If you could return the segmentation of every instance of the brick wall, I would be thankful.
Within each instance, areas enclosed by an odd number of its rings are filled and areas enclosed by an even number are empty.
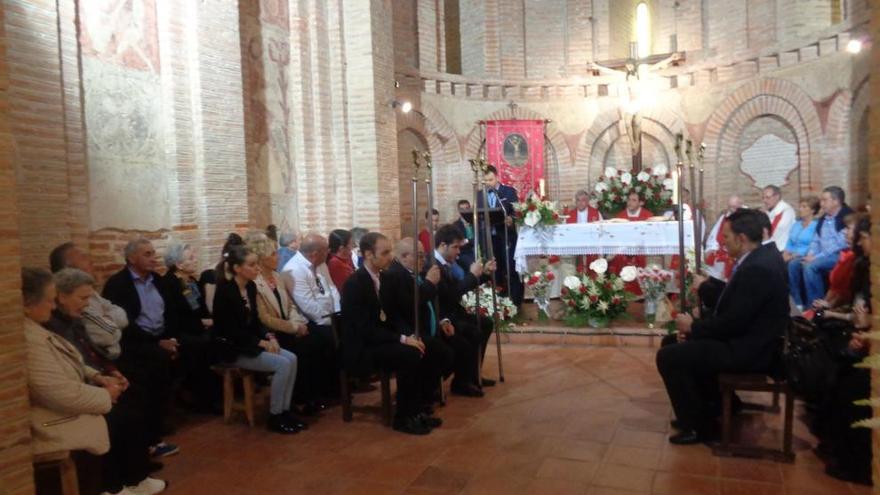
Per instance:
[[[0,410],[0,492],[10,495],[24,495],[33,493],[30,441],[25,363],[25,344],[23,335],[20,284],[21,250],[20,241],[21,233],[19,229],[20,215],[16,199],[18,189],[14,164],[16,151],[16,145],[11,127],[12,121],[10,104],[9,51],[7,22],[10,11],[4,5],[0,5],[0,188],[4,192],[0,197],[0,227],[4,234],[0,240],[0,324]]]

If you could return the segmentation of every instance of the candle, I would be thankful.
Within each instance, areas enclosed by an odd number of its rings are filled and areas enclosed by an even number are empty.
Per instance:
[[[679,204],[679,198],[679,167],[675,167],[672,171],[673,189],[673,193],[672,200],[674,204]]]
[[[542,200],[545,196],[545,182],[543,178],[539,180],[539,193]]]

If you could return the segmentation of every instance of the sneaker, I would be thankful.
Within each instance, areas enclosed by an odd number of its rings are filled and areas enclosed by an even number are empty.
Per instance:
[[[173,455],[179,453],[179,447],[175,444],[165,442],[161,442],[151,447],[150,448],[150,457],[165,457]]]
[[[126,487],[129,492],[135,495],[154,495],[160,493],[165,490],[168,485],[166,481],[148,477],[147,477],[138,484],[139,485]]]

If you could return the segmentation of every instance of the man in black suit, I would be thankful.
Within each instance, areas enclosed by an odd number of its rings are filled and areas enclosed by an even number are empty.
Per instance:
[[[382,281],[381,272],[389,267],[392,261],[391,243],[383,234],[371,232],[364,235],[360,242],[360,252],[365,262],[345,283],[341,300],[342,318],[341,352],[344,368],[354,376],[366,376],[378,369],[397,373],[397,406],[393,426],[395,430],[410,434],[423,435],[430,433],[432,428],[440,425],[440,420],[423,414],[420,410],[418,387],[421,362],[425,353],[425,344],[416,337],[404,335],[394,327],[380,296]]]
[[[462,199],[457,202],[457,209],[459,213],[459,218],[453,224],[464,234],[465,242],[461,248],[460,254],[457,262],[463,271],[467,271],[472,263],[475,261],[475,247],[476,237],[473,224],[466,219],[464,215],[467,211],[473,214],[470,202],[466,199]]]
[[[156,251],[151,242],[143,237],[129,241],[124,250],[126,266],[107,280],[102,293],[103,297],[125,310],[129,324],[124,328],[121,343],[122,352],[118,360],[119,369],[133,382],[142,384],[148,392],[152,411],[148,416],[153,423],[150,428],[151,444],[158,446],[159,452],[177,451],[173,445],[160,443],[165,410],[169,403],[172,389],[172,362],[178,358],[178,344],[179,330],[171,294],[164,279],[155,270],[157,263]]]
[[[456,372],[451,389],[454,394],[472,397],[483,397],[482,385],[490,386],[495,384],[494,380],[480,378],[477,368],[477,356],[485,355],[486,346],[492,331],[492,321],[487,318],[480,318],[480,325],[476,325],[476,317],[467,313],[461,304],[461,299],[464,294],[477,288],[482,278],[489,279],[484,273],[491,274],[497,265],[493,259],[484,265],[474,261],[462,280],[456,280],[451,271],[451,265],[458,256],[464,239],[459,229],[452,225],[445,225],[440,227],[435,235],[435,249],[433,256],[442,273],[437,288],[439,320],[449,320],[457,333],[469,342],[470,350],[456,348]]]
[[[420,376],[421,382],[419,386],[420,400],[427,410],[439,396],[440,377],[446,377],[452,374],[455,353],[454,349],[460,348],[469,349],[469,343],[461,337],[455,334],[455,329],[450,321],[437,319],[437,311],[434,305],[436,286],[440,279],[440,271],[436,264],[426,271],[424,277],[419,276],[419,312],[418,335],[414,327],[414,282],[415,256],[413,252],[413,238],[404,238],[397,243],[394,250],[395,258],[388,269],[382,273],[382,287],[381,294],[383,305],[388,311],[388,316],[397,330],[405,335],[416,335],[424,342],[426,351]],[[424,252],[419,242],[417,255],[424,259]]]
[[[781,349],[780,340],[789,320],[788,299],[784,278],[773,252],[762,244],[762,225],[757,216],[745,211],[736,211],[723,226],[724,243],[730,254],[736,261],[731,279],[722,292],[713,313],[696,320],[691,315],[681,314],[675,319],[681,342],[663,347],[658,352],[656,358],[657,367],[663,379],[677,419],[673,424],[680,432],[670,437],[670,442],[676,444],[692,444],[710,439],[714,432],[714,417],[713,404],[717,402],[717,375],[723,372],[769,372],[776,363]]]
[[[486,170],[483,177],[488,199],[484,198],[484,192],[480,190],[477,199],[477,207],[482,210],[487,204],[489,208],[501,208],[504,212],[504,222],[489,226],[492,245],[498,268],[495,273],[496,284],[504,288],[504,294],[508,296],[516,306],[521,306],[524,288],[518,274],[514,270],[515,263],[513,259],[517,240],[517,234],[513,219],[514,213],[513,204],[519,201],[516,189],[511,186],[501,184],[497,175],[497,169],[490,165]],[[506,270],[509,265],[511,271],[509,275],[510,287],[507,287],[508,277]],[[485,240],[482,235],[481,240],[485,248]],[[484,249],[482,253],[488,253],[488,249]],[[507,234],[505,245],[505,229]],[[480,221],[484,220],[481,216]]]

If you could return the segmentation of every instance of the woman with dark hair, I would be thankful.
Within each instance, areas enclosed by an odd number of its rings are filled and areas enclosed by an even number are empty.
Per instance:
[[[217,280],[222,277],[222,273],[218,278],[217,268],[211,268],[202,272],[198,281],[198,286],[201,291],[207,312],[208,319],[213,311],[213,305],[214,295],[216,288]],[[221,251],[221,265],[222,259],[233,246],[241,246],[245,245],[243,238],[238,234],[233,232],[228,235]]]
[[[271,431],[288,434],[297,433],[306,427],[290,413],[291,402],[297,374],[297,357],[292,353],[280,347],[274,335],[266,330],[261,324],[257,304],[257,289],[255,282],[260,272],[257,255],[245,246],[234,245],[224,255],[224,259],[218,267],[218,272],[224,274],[218,281],[215,297],[214,328],[218,336],[223,340],[227,359],[236,366],[249,370],[274,373],[271,383],[270,402],[270,415],[267,426]]]
[[[329,249],[330,253],[327,260],[327,264],[330,276],[335,286],[341,290],[348,278],[354,273],[355,269],[352,259],[352,252],[354,245],[351,232],[347,230],[337,229],[331,232],[328,237]]]

